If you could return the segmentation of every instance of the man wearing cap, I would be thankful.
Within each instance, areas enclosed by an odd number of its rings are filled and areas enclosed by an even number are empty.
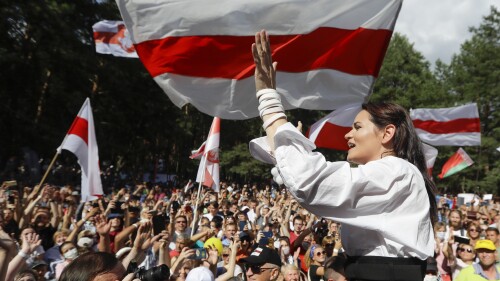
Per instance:
[[[492,280],[500,280],[500,266],[496,266],[496,248],[493,242],[489,240],[478,240],[475,246],[475,250],[479,259],[479,263],[471,265],[461,270],[456,279],[456,281],[469,281]]]
[[[247,280],[258,281],[266,281],[277,280],[279,276],[280,272],[281,264],[281,260],[279,255],[276,251],[266,247],[258,247],[248,256],[240,261],[245,265]]]

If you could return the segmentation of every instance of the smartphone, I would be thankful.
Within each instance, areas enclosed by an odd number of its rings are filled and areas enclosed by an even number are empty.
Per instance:
[[[273,236],[273,232],[271,231],[265,231],[267,232],[263,232],[264,237],[269,238],[271,238]]]
[[[192,259],[199,260],[206,259],[207,257],[207,253],[205,248],[196,248],[195,250],[195,254],[190,257]]]
[[[154,235],[158,235],[159,234],[163,231],[166,230],[166,221],[164,216],[162,215],[156,215],[152,217],[153,231]]]
[[[120,214],[124,213],[124,209],[123,211],[122,206],[124,202],[122,202],[116,201],[115,203],[115,207],[110,210],[112,214],[113,213],[117,213]]]
[[[460,236],[454,235],[454,241],[462,244],[468,244],[470,243],[470,239],[469,238]]]
[[[244,229],[247,223],[246,221],[240,221],[238,222],[239,228],[240,231],[244,231]]]

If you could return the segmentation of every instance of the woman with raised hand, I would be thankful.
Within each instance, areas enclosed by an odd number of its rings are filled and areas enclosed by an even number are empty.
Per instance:
[[[325,269],[324,265],[327,257],[325,249],[321,245],[315,244],[310,247],[306,253],[306,265],[308,269],[307,275],[309,281],[320,281],[325,273]]]
[[[276,89],[276,71],[277,63],[272,61],[269,38],[265,30],[256,34],[252,50],[255,66],[255,80],[260,114],[267,137],[268,150],[276,165],[273,174],[277,182],[282,182],[302,206],[316,215],[342,223],[342,244],[348,257],[345,269],[348,280],[422,280],[425,273],[426,259],[434,254],[434,236],[432,224],[436,217],[435,187],[427,174],[425,160],[420,141],[407,111],[400,106],[390,103],[365,103],[355,119],[351,131],[344,136],[349,146],[347,161],[327,162],[321,153],[313,152],[314,144],[306,138],[291,124],[287,122],[280,96]],[[358,167],[350,167],[352,162]]]

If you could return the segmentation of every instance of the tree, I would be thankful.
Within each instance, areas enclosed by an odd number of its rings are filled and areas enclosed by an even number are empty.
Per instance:
[[[499,142],[500,138],[500,96],[500,13],[493,5],[489,15],[485,16],[479,27],[471,27],[472,38],[463,43],[459,54],[453,56],[448,72],[445,76],[450,87],[449,95],[458,103],[477,102],[481,121],[482,143],[480,147],[467,150],[476,163],[462,173],[466,189],[483,192],[499,192],[500,182],[500,175],[497,170],[500,165],[499,154],[496,148],[500,146]]]
[[[412,108],[427,107],[441,107],[446,104],[445,93],[433,75],[429,68],[430,64],[424,58],[422,54],[414,49],[413,44],[410,43],[407,37],[398,33],[394,33],[392,38],[378,78],[375,84],[373,93],[369,101],[390,101],[398,104],[408,109]]]

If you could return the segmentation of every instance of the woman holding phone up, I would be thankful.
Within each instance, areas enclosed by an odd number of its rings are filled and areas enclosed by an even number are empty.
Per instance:
[[[343,246],[348,257],[345,272],[349,280],[424,280],[426,259],[434,254],[434,236],[432,224],[436,217],[437,209],[434,195],[435,187],[426,172],[425,161],[420,142],[407,112],[400,106],[389,103],[378,104],[366,103],[355,119],[351,131],[344,136],[349,146],[347,161],[327,162],[321,153],[313,152],[314,144],[306,138],[291,124],[287,122],[280,96],[276,90],[276,71],[277,63],[272,61],[269,39],[265,30],[256,34],[252,50],[255,66],[255,79],[260,115],[263,120],[270,152],[276,163],[275,179],[279,178],[301,205],[317,216],[338,221],[343,225],[341,236]],[[354,169],[348,162],[359,164]]]

